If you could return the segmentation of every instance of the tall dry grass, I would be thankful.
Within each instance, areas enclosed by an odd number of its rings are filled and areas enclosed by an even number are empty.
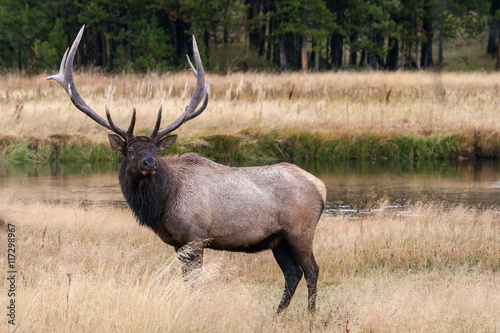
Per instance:
[[[282,292],[283,278],[270,252],[247,254],[206,251],[204,268],[200,282],[193,288],[183,282],[173,249],[163,244],[150,230],[138,226],[128,210],[110,207],[86,207],[55,205],[39,202],[22,202],[4,199],[0,203],[0,219],[16,225],[18,257],[18,332],[308,332],[441,332],[445,331],[496,332],[500,326],[500,214],[496,208],[476,210],[461,206],[448,206],[432,203],[415,203],[401,216],[381,206],[379,212],[359,217],[343,215],[323,216],[319,224],[314,245],[320,271],[317,314],[311,318],[306,311],[306,287],[302,281],[288,312],[280,318],[274,318],[274,312]],[[6,232],[2,225],[1,244],[6,244]],[[1,270],[0,276],[6,288],[5,270]],[[0,260],[4,268],[7,259],[3,255]],[[0,325],[7,327],[5,317]]]
[[[283,75],[264,73],[237,73],[226,75],[207,74],[211,85],[211,101],[204,115],[178,130],[185,140],[211,134],[240,133],[246,131],[263,133],[280,131],[297,133],[312,132],[333,136],[344,133],[394,133],[447,135],[474,131],[496,132],[500,129],[499,114],[499,73],[458,73],[400,72],[393,73],[373,72],[330,72],[326,73],[292,73]],[[32,137],[47,137],[56,133],[78,134],[97,141],[106,141],[105,131],[74,108],[62,88],[54,82],[45,81],[46,74],[36,76],[2,75],[0,82],[0,131],[1,135]],[[124,127],[128,125],[134,101],[137,105],[139,133],[152,129],[160,102],[164,97],[164,122],[173,121],[184,109],[194,88],[195,78],[189,73],[157,75],[104,75],[93,72],[75,74],[75,81],[81,95],[93,109],[104,117],[104,95],[108,96],[111,112],[117,123]]]

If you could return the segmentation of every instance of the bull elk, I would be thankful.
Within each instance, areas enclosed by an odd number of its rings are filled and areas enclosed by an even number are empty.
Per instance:
[[[108,135],[111,147],[122,153],[124,158],[119,171],[119,180],[123,194],[140,224],[148,226],[166,243],[174,247],[182,264],[184,274],[201,267],[204,248],[253,253],[270,249],[284,275],[285,286],[282,298],[277,309],[278,314],[287,308],[299,282],[304,273],[308,290],[308,309],[314,312],[317,292],[317,281],[319,269],[313,253],[313,240],[316,227],[325,205],[326,191],[323,182],[295,165],[285,163],[256,167],[230,167],[216,163],[193,153],[163,157],[157,156],[160,152],[168,150],[177,139],[177,135],[168,135],[186,122],[200,115],[207,107],[209,96],[209,85],[205,81],[203,68],[196,42],[193,35],[193,50],[196,69],[187,56],[191,70],[197,78],[196,87],[192,98],[182,115],[169,125],[160,130],[162,111],[161,104],[154,128],[149,136],[137,136],[133,134],[136,116],[135,105],[130,125],[126,131],[113,123],[106,101],[105,106],[107,121],[94,112],[84,101],[75,87],[72,69],[73,60],[84,30],[83,25],[70,49],[64,54],[58,74],[46,78],[57,81],[65,90],[75,106],[93,120],[114,133]],[[196,109],[204,97],[204,102],[200,108]]]

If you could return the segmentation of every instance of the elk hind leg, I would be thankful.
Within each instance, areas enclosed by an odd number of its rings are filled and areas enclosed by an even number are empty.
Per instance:
[[[283,295],[281,300],[277,309],[277,314],[281,313],[284,310],[288,307],[290,302],[301,279],[303,274],[302,270],[294,257],[292,253],[289,245],[283,240],[277,247],[272,250],[275,258],[284,275],[285,281],[285,286]]]
[[[307,283],[308,293],[308,309],[310,312],[314,312],[315,308],[317,293],[317,283],[319,272],[319,267],[315,259],[312,249],[312,241],[308,244],[304,244],[303,240],[299,240],[296,242],[290,242],[291,247],[293,255],[303,272]]]
[[[315,311],[315,307],[317,295],[317,283],[319,272],[319,267],[315,260],[313,253],[311,251],[310,259],[310,263],[309,267],[304,272],[307,284],[308,290],[308,309],[311,313]]]

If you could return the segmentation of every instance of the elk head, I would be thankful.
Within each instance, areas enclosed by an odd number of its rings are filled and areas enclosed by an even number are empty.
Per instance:
[[[136,109],[134,104],[132,118],[129,126],[126,131],[113,123],[106,99],[105,104],[105,109],[107,121],[94,112],[84,101],[78,92],[73,80],[72,64],[85,27],[82,26],[72,46],[66,50],[60,65],[60,70],[58,74],[47,77],[47,80],[54,80],[64,88],[74,105],[91,119],[114,133],[108,135],[111,146],[122,153],[130,164],[130,172],[136,177],[144,177],[154,174],[158,165],[157,154],[162,151],[169,149],[177,139],[177,135],[167,135],[180,127],[183,123],[200,115],[205,109],[208,103],[209,95],[209,84],[205,82],[203,68],[195,37],[193,35],[193,51],[196,66],[196,70],[187,55],[187,59],[191,70],[197,79],[195,90],[192,98],[182,115],[169,125],[160,130],[161,123],[163,100],[160,106],[155,127],[149,136],[137,136],[133,135],[136,117]],[[196,109],[204,96],[204,101],[200,108]]]

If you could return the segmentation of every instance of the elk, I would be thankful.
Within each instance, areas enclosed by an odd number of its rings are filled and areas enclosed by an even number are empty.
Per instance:
[[[270,249],[283,273],[286,282],[282,298],[277,309],[278,314],[287,308],[301,278],[305,275],[308,291],[308,311],[314,311],[317,293],[318,266],[313,253],[313,240],[316,227],[325,205],[326,189],[322,181],[297,166],[287,163],[256,167],[231,167],[219,164],[193,153],[162,157],[157,154],[169,149],[177,139],[177,135],[168,135],[186,122],[200,115],[207,107],[209,96],[209,84],[205,83],[204,72],[196,42],[193,35],[193,50],[196,69],[187,56],[189,65],[197,80],[193,97],[183,113],[174,122],[160,130],[163,101],[160,106],[155,126],[149,136],[137,136],[133,134],[136,117],[135,104],[128,130],[118,127],[112,120],[106,100],[105,105],[106,121],[97,114],[85,103],[75,87],[72,70],[73,60],[84,30],[83,25],[72,46],[66,50],[61,63],[59,73],[46,78],[55,81],[63,87],[76,107],[90,118],[113,133],[108,135],[111,147],[122,153],[124,158],[119,170],[119,180],[123,194],[140,225],[148,226],[166,243],[174,247],[180,260],[184,275],[202,266],[204,248],[253,253]],[[204,103],[196,110],[204,96]]]

